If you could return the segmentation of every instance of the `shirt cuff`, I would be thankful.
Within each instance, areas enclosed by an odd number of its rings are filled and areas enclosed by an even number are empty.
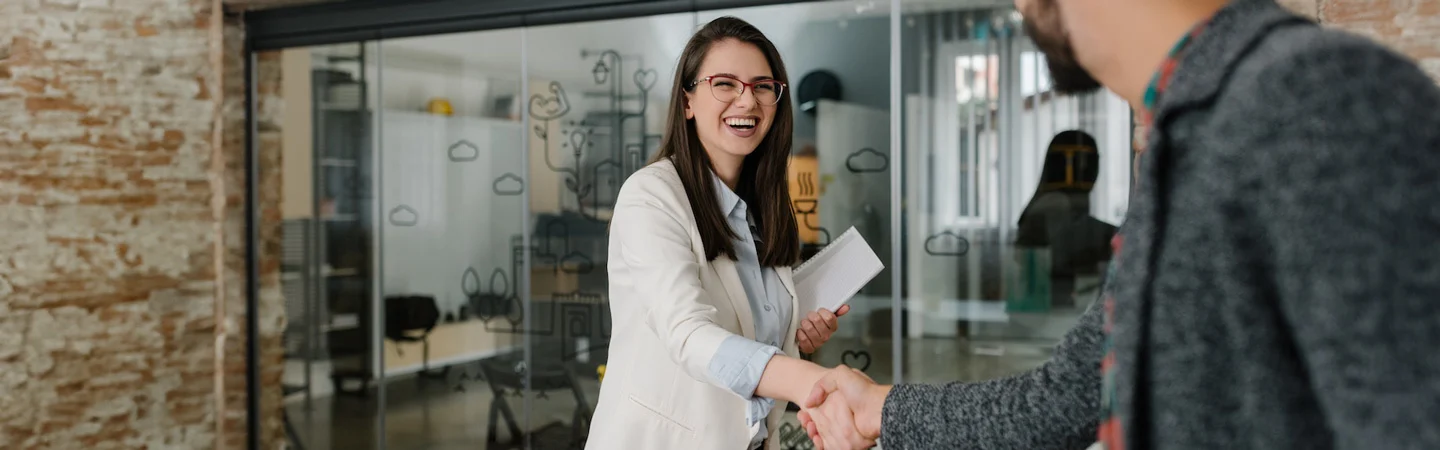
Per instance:
[[[759,429],[762,435],[767,433],[766,427],[764,423],[765,419],[769,416],[770,411],[774,408],[775,400],[764,397],[757,397],[749,400],[747,415],[747,426],[754,426],[758,423],[760,427]]]
[[[770,346],[739,336],[730,336],[723,341],[709,364],[710,373],[720,386],[727,388],[742,398],[749,400],[754,396],[754,392],[769,361],[780,349]]]

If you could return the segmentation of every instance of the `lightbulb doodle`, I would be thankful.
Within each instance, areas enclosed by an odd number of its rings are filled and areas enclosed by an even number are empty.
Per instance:
[[[489,332],[560,338],[559,355],[566,361],[608,349],[612,322],[604,288],[586,288],[582,285],[555,285],[552,292],[534,292],[548,300],[521,304],[521,292],[528,288],[518,276],[530,263],[531,276],[557,279],[582,279],[598,270],[597,251],[604,248],[604,230],[623,181],[645,165],[660,143],[661,135],[649,132],[647,117],[650,93],[662,78],[657,70],[637,66],[614,49],[581,55],[594,82],[605,90],[599,99],[586,94],[585,104],[600,107],[587,112],[570,98],[571,93],[560,82],[552,82],[528,100],[532,137],[546,170],[558,175],[561,199],[559,211],[538,215],[529,244],[519,234],[511,237],[509,262],[495,267],[465,267],[460,271],[462,292],[471,300],[468,306]],[[531,183],[542,183],[541,179],[507,172],[492,180],[492,190],[495,195],[524,196]],[[447,151],[451,161],[464,162],[480,157],[478,150],[457,141]],[[490,270],[488,280],[484,280],[483,270]],[[531,281],[534,286],[549,286]]]
[[[608,222],[599,213],[603,209],[614,205],[620,183],[643,165],[652,142],[658,142],[660,136],[647,133],[647,116],[649,93],[659,79],[658,72],[653,69],[636,69],[631,78],[635,92],[629,93],[623,76],[613,76],[625,72],[626,61],[616,50],[599,51],[590,70],[597,85],[606,85],[609,108],[600,114],[592,113],[582,120],[560,122],[570,111],[570,102],[565,97],[565,89],[558,83],[551,83],[551,96],[532,96],[532,104],[546,107],[530,116],[538,122],[533,131],[541,143],[546,168],[563,175],[564,189],[573,197],[583,217],[598,223]],[[554,136],[556,123],[562,123],[559,132],[564,138],[559,147],[574,162],[567,166],[555,162],[550,139]],[[608,132],[601,135],[594,133],[598,128]]]

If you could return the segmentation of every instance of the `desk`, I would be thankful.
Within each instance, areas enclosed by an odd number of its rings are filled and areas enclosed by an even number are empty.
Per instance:
[[[429,335],[430,349],[429,365],[432,370],[449,365],[479,360],[520,349],[521,336],[517,334],[488,331],[484,322],[477,320],[468,320],[457,322],[439,324]],[[423,344],[418,342],[397,343],[385,338],[384,345],[385,376],[391,376],[419,372],[422,367]]]

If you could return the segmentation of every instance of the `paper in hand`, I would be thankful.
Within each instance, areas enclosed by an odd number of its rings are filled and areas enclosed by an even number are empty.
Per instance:
[[[822,308],[835,312],[858,292],[885,267],[878,256],[853,226],[844,233],[829,244],[819,253],[795,269],[793,277],[802,314]]]

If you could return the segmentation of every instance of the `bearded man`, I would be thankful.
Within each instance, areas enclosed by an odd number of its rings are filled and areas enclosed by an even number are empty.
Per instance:
[[[1323,28],[1266,0],[1015,0],[1032,39],[1045,54],[1058,91],[1073,93],[1107,88],[1128,101],[1151,131],[1137,162],[1130,207],[1113,245],[1116,257],[1104,291],[1041,367],[1009,378],[978,383],[879,386],[855,371],[836,371],[818,383],[800,418],[820,448],[835,450],[883,443],[884,449],[1082,449],[1097,442],[1106,449],[1440,449],[1440,281],[1440,88],[1411,61],[1365,39]]]

